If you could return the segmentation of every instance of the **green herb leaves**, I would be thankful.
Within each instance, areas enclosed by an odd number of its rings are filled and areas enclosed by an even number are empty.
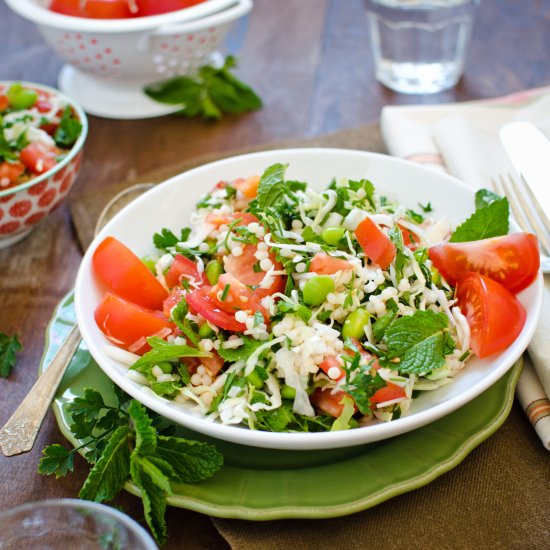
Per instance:
[[[417,310],[414,314],[396,319],[387,329],[384,336],[384,341],[388,348],[388,360],[399,359],[395,366],[401,373],[415,373],[421,375],[426,374],[444,364],[446,354],[450,353],[454,348],[454,342],[448,331],[448,319],[444,313],[437,313],[430,310]]]
[[[140,490],[146,519],[156,540],[161,544],[165,542],[167,534],[165,519],[166,496],[172,494],[171,483],[194,483],[210,477],[223,466],[223,457],[214,447],[208,444],[162,434],[143,405],[134,400],[128,401],[123,393],[116,408],[105,404],[101,394],[88,388],[83,397],[77,398],[68,406],[75,422],[70,429],[80,439],[85,439],[82,446],[69,451],[60,445],[51,445],[45,448],[38,469],[39,473],[63,476],[73,469],[75,452],[85,446],[88,450],[86,458],[94,457],[94,464],[79,494],[80,498],[100,502],[113,500],[129,478]],[[89,429],[83,430],[83,424],[90,424]]]
[[[16,353],[22,350],[22,345],[17,335],[9,336],[3,333],[0,333],[0,377],[7,378],[16,363]]]
[[[258,206],[263,209],[274,206],[284,198],[286,189],[284,177],[288,165],[277,163],[267,168],[262,175],[260,181],[258,188]]]
[[[508,233],[509,227],[509,205],[508,200],[504,197],[502,198],[488,190],[483,189],[476,192],[476,210],[467,220],[457,227],[451,236],[450,242],[463,242],[479,240],[504,235]]]
[[[53,136],[56,144],[62,147],[71,147],[76,142],[82,131],[82,124],[78,118],[74,114],[70,106],[67,106],[63,112],[61,118],[60,123]]]
[[[224,113],[237,114],[259,109],[263,103],[253,89],[234,76],[230,70],[237,66],[236,59],[232,56],[227,56],[225,60],[223,66],[218,68],[211,65],[206,65],[199,68],[197,74],[193,76],[181,76],[147,86],[144,90],[147,95],[158,102],[181,106],[180,114],[190,117],[200,115],[206,119],[219,119]]]

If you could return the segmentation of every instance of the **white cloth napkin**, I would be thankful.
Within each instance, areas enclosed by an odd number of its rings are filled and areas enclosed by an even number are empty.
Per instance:
[[[427,165],[434,169],[447,172],[476,188],[490,187],[491,178],[499,174],[514,171],[500,143],[498,133],[502,125],[517,120],[532,121],[550,138],[550,86],[526,91],[492,100],[440,105],[390,106],[383,108],[381,115],[381,131],[390,154]],[[517,397],[546,448],[550,449],[550,276],[546,274],[545,279],[543,311],[541,321],[524,357],[524,368],[516,389]]]

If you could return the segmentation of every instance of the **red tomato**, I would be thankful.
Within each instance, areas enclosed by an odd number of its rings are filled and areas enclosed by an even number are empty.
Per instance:
[[[163,305],[162,310],[164,314],[167,318],[170,318],[171,310],[180,303],[186,292],[183,288],[179,287],[174,287],[171,291],[170,295],[163,301]]]
[[[60,153],[57,147],[45,145],[43,142],[31,142],[20,151],[20,161],[32,172],[36,174],[41,174],[46,172],[52,168],[57,164],[57,155]]]
[[[260,176],[253,176],[245,179],[240,178],[231,182],[231,185],[242,193],[246,198],[251,199],[255,198],[257,196],[258,188],[260,181]]]
[[[482,274],[502,284],[513,293],[517,293],[531,284],[537,276],[540,264],[540,258],[537,238],[533,235],[528,233],[516,233],[508,235],[470,242],[456,243],[444,243],[433,246],[429,250],[429,256],[435,266],[448,283],[454,286],[458,283],[465,272],[472,271]]]
[[[253,222],[259,223],[259,219],[254,215],[250,213],[244,212],[236,212],[232,214],[217,214],[213,212],[210,212],[205,219],[206,222],[213,225],[217,227],[224,224],[229,225],[238,220],[234,227],[245,226]]]
[[[133,0],[87,0],[84,2],[81,0],[52,0],[49,10],[71,16],[101,19],[118,19],[135,17],[136,15]]]
[[[319,253],[312,258],[309,267],[309,271],[322,275],[332,275],[339,271],[354,269],[351,263],[342,259],[333,257],[327,254]]]
[[[330,377],[329,371],[331,368],[335,368],[339,369],[339,375],[335,378],[331,377],[331,379],[335,380],[339,380],[345,376],[345,372],[342,366],[342,362],[337,356],[333,355],[327,355],[321,363],[320,362],[319,368],[326,374]]]
[[[48,112],[52,109],[52,104],[46,99],[38,99],[38,100],[35,105],[35,106],[39,112],[44,113]]]
[[[0,163],[0,190],[9,185],[17,182],[18,178],[24,173],[25,167],[22,163],[18,162],[9,162],[5,161]],[[6,186],[3,184],[7,182]]]
[[[213,349],[210,353],[212,354],[211,357],[206,357],[200,358],[200,362],[205,368],[208,372],[211,377],[216,376],[223,367],[225,363],[224,359]]]
[[[354,338],[350,338],[350,340],[366,363],[376,370],[377,370],[381,367],[378,363],[378,358],[377,358],[366,350],[365,349],[360,342],[360,341]],[[351,356],[355,355],[355,351],[351,350],[352,349],[346,347],[343,352]]]
[[[226,312],[220,309],[215,301],[209,298],[210,287],[206,286],[194,291],[186,294],[185,297],[188,304],[193,313],[199,314],[216,326],[223,329],[235,332],[242,332],[246,330],[246,325],[235,320],[234,315]]]
[[[417,249],[420,239],[414,232],[398,223],[398,226],[401,232],[404,244],[407,247],[413,251]]]
[[[3,94],[0,94],[0,112],[2,112],[6,110],[9,106],[9,101],[7,96]]]
[[[137,0],[139,12],[138,12],[140,16],[146,16],[165,13],[182,9],[201,3],[206,0]]]
[[[267,313],[260,303],[260,299],[251,289],[229,273],[225,273],[220,276],[217,284],[210,288],[208,296],[216,305],[221,310],[234,315],[236,311],[242,310],[252,312],[261,311],[265,320],[269,319]],[[220,299],[225,293],[225,299]]]
[[[359,223],[355,231],[355,235],[357,240],[363,249],[367,257],[383,269],[387,269],[390,264],[396,256],[396,250],[395,246],[391,241],[368,216]]]
[[[209,284],[208,280],[204,272],[199,274],[196,263],[188,258],[177,253],[172,264],[165,276],[166,282],[169,288],[172,288],[180,285],[182,277],[191,281],[200,285]]]
[[[340,416],[344,407],[343,402],[343,398],[347,396],[351,398],[351,396],[345,392],[337,389],[334,393],[329,389],[324,390],[318,387],[310,397],[310,400],[313,405],[322,411],[336,418]]]
[[[457,302],[462,312],[468,320],[471,334],[471,340],[470,347],[478,357],[482,358],[504,350],[511,345],[520,333],[524,325],[526,317],[525,309],[516,297],[501,284],[478,273],[468,273],[458,284],[456,291]]]
[[[143,338],[155,335],[164,330],[168,329],[172,330],[173,326],[161,311],[155,311],[138,306],[108,292],[104,299],[96,309],[94,315],[96,323],[109,340],[117,345],[127,349]],[[143,353],[150,348],[146,343],[135,353]]]
[[[404,389],[398,385],[388,382],[386,386],[376,391],[370,399],[370,406],[374,409],[377,404],[384,403],[392,400],[406,397],[406,393]]]
[[[110,290],[123,298],[141,306],[151,309],[160,310],[163,306],[163,301],[168,297],[168,292],[137,256],[132,251],[114,237],[106,237],[98,246],[94,252],[92,260],[95,273]]]
[[[231,274],[246,285],[253,286],[259,285],[262,281],[265,275],[265,271],[254,271],[253,267],[258,261],[254,254],[258,251],[256,245],[248,244],[243,247],[243,253],[239,256],[234,256],[231,254],[225,257],[224,263],[226,272]],[[276,275],[273,282],[268,288],[256,288],[255,292],[257,296],[262,297],[273,294],[276,292],[281,292],[284,288],[285,280],[283,275]],[[282,264],[277,261],[274,254],[270,252],[269,258],[274,265],[275,270],[282,270]]]

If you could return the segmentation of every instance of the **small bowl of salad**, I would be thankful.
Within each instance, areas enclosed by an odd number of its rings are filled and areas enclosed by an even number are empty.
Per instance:
[[[533,334],[541,307],[541,281],[538,243],[534,235],[519,232],[510,224],[508,200],[487,190],[475,191],[455,179],[385,155],[334,149],[295,149],[263,152],[226,159],[183,173],[145,193],[115,216],[91,244],[83,260],[75,285],[75,305],[80,330],[94,359],[117,385],[152,409],[192,430],[223,440],[258,447],[297,450],[337,449],[374,442],[413,430],[461,407],[495,383],[520,357]]]
[[[37,224],[62,203],[72,186],[79,171],[88,127],[85,113],[76,102],[58,90],[39,84],[15,81],[0,81],[0,247],[6,247],[23,239]]]

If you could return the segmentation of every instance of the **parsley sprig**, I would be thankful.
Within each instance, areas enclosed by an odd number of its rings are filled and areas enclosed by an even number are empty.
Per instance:
[[[180,76],[161,82],[149,85],[144,90],[147,95],[156,101],[167,104],[181,106],[180,114],[191,117],[200,115],[205,119],[219,119],[224,114],[238,114],[259,109],[262,105],[262,101],[252,88],[237,78],[230,70],[238,66],[234,56],[227,56],[222,67],[207,65],[200,67],[195,76]]]
[[[16,363],[16,353],[22,349],[22,345],[19,339],[18,335],[10,336],[0,332],[0,377],[7,378]]]
[[[86,389],[83,396],[75,398],[66,408],[74,420],[70,428],[76,438],[82,441],[81,445],[70,450],[59,444],[50,445],[42,451],[43,456],[38,467],[39,473],[49,475],[55,474],[56,478],[64,476],[74,468],[74,453],[85,448],[85,458],[94,464],[79,494],[80,498],[100,502],[113,500],[129,478],[139,489],[143,503],[146,520],[157,542],[163,545],[167,536],[165,513],[167,496],[172,495],[171,482],[182,483],[195,483],[210,477],[223,466],[223,456],[211,445],[170,435],[173,426],[163,426],[162,418],[153,416],[140,404],[116,388],[117,403],[113,405],[106,404],[100,393],[92,389]]]

